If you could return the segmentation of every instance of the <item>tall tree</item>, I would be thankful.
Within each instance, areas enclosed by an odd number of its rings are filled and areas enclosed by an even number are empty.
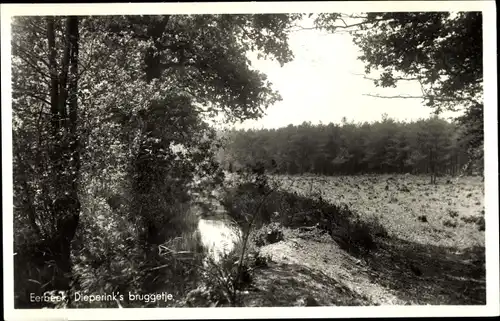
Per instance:
[[[24,199],[22,208],[27,208],[30,225],[37,238],[45,243],[41,250],[46,256],[45,261],[53,260],[55,264],[51,281],[52,287],[67,290],[70,286],[70,280],[67,276],[71,271],[70,248],[78,225],[80,210],[80,202],[78,193],[80,170],[80,153],[78,129],[79,125],[78,105],[79,41],[79,18],[74,16],[61,19],[51,17],[31,19],[27,17],[19,18],[13,29],[13,108],[15,121],[20,127],[14,126],[14,172],[21,174],[16,177],[22,185],[20,191]],[[38,108],[36,122],[31,123],[30,108]],[[32,143],[36,145],[34,154],[26,151]],[[34,45],[38,50],[31,50]],[[48,107],[48,114],[43,107]],[[36,141],[29,141],[28,137]]]

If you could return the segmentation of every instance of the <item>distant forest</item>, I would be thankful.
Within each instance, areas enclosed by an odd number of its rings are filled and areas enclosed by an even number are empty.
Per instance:
[[[478,128],[465,127],[460,119],[451,122],[436,116],[409,122],[396,121],[384,114],[381,121],[359,123],[349,122],[344,118],[341,124],[334,123],[314,125],[309,122],[276,129],[229,130],[226,134],[226,147],[220,156],[225,168],[230,171],[237,171],[249,166],[260,166],[280,174],[298,174],[309,173],[325,175],[346,175],[370,173],[379,173],[446,174],[450,175],[469,174],[482,168],[481,159],[475,164],[470,164],[470,159],[467,154],[467,146],[482,144],[483,136],[482,122],[476,122]]]

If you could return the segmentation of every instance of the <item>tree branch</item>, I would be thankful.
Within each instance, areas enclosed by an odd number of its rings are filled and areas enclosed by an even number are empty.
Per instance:
[[[354,27],[363,26],[378,23],[376,22],[387,21],[391,19],[383,18],[375,19],[371,20],[367,20],[356,23],[348,24],[345,21],[345,20],[340,17],[336,18],[341,21],[342,21],[343,25],[330,25],[322,26],[317,24],[314,28],[315,29],[322,29],[329,30],[335,32],[336,29],[349,29]],[[358,17],[356,18],[360,18],[362,17]]]
[[[32,98],[39,100],[39,101],[49,105],[50,106],[51,102],[44,98],[43,97],[31,92],[25,91],[23,91],[21,95],[24,94]]]
[[[340,25],[334,25],[330,27],[335,29],[338,28],[346,29],[358,26],[365,25],[370,23],[374,23],[371,21],[365,21],[348,25],[342,18],[337,18],[340,20],[344,23],[344,26]],[[375,21],[375,22],[380,21],[386,20],[384,19],[380,19]]]
[[[46,80],[50,79],[50,77],[48,73],[42,70],[26,58],[22,56],[18,55],[16,57],[20,59],[24,62],[36,72],[46,79]]]
[[[316,27],[309,27],[293,26],[297,29],[290,29],[290,32],[304,31],[307,30],[317,30],[320,28]]]
[[[422,79],[419,77],[393,77],[394,80],[399,81],[413,81],[417,80],[419,81]],[[368,77],[364,74],[354,73],[350,73],[357,76],[363,76],[364,79],[375,81],[379,81],[380,79]]]
[[[364,94],[362,95],[376,98],[393,99],[424,99],[428,97],[422,96],[403,95],[386,96],[384,95],[372,94]]]
[[[444,102],[456,102],[471,101],[469,102],[477,103],[477,101],[471,98],[457,98],[459,97],[451,98],[441,98],[431,95],[414,96],[412,95],[400,95],[388,96],[376,94],[362,94],[365,96],[377,98],[390,99],[431,99],[435,101]]]
[[[89,50],[87,53],[88,57],[88,61],[87,61],[86,65],[81,64],[83,63],[78,62],[78,63],[81,67],[77,77],[79,79],[84,75],[86,71],[90,69],[91,66],[93,61],[94,45],[94,41],[91,41],[90,43]]]
[[[351,15],[346,16],[352,19],[368,19],[368,16],[363,16],[351,14]]]
[[[13,49],[19,51],[19,53],[26,56],[26,57],[33,58],[33,54],[24,49],[21,45],[14,43],[13,44]],[[38,61],[42,63],[48,68],[50,68],[50,66],[48,62],[44,59],[41,57],[34,57],[37,59],[30,59],[38,62]],[[17,56],[21,58],[22,60],[21,55],[19,55]]]

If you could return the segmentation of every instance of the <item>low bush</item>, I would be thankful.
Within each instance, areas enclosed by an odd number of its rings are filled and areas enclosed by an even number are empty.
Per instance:
[[[253,279],[253,270],[255,266],[254,256],[248,255],[256,250],[242,249],[243,244],[240,241],[230,252],[223,255],[217,260],[209,256],[205,258],[203,268],[199,267],[202,272],[200,280],[196,289],[190,291],[181,304],[183,306],[197,307],[218,306],[239,306],[241,303],[241,291],[250,285]]]
[[[455,218],[459,216],[458,212],[455,210],[448,209],[447,211],[448,215],[452,218]]]
[[[268,256],[264,256],[259,252],[261,251],[255,251],[249,255],[249,265],[253,268],[263,268],[268,267],[269,263],[271,262],[271,258]]]
[[[463,216],[460,218],[464,223],[477,224],[480,218],[481,217],[475,216]]]
[[[278,222],[274,222],[260,228],[253,234],[252,241],[259,247],[269,244],[273,244],[283,240],[284,236],[283,235],[283,228]]]
[[[420,222],[427,223],[428,221],[427,216],[425,215],[420,215],[419,217],[418,215],[418,219]]]
[[[355,255],[358,254],[364,254],[376,248],[375,234],[377,234],[383,237],[387,235],[386,231],[378,221],[376,218],[369,221],[366,221],[359,218],[354,218],[346,224],[338,225],[331,232],[332,237],[339,245],[343,249]]]
[[[480,216],[476,222],[479,231],[485,231],[485,221],[484,216]]]
[[[272,192],[269,186],[259,186],[254,183],[244,183],[227,190],[221,202],[227,211],[229,216],[241,227],[242,227],[252,219],[255,226],[259,227],[270,222],[274,211],[270,208],[269,203],[270,195]]]
[[[457,223],[458,222],[454,221],[448,219],[443,221],[443,225],[446,227],[454,228],[457,227]]]

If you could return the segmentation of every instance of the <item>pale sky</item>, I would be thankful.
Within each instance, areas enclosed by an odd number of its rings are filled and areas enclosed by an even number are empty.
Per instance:
[[[360,50],[352,43],[351,36],[347,34],[330,34],[324,31],[312,30],[294,31],[290,36],[289,43],[296,57],[293,61],[281,67],[278,62],[257,59],[256,55],[249,54],[253,67],[265,73],[273,84],[273,88],[279,91],[283,100],[268,108],[264,117],[260,119],[235,124],[234,128],[272,128],[283,127],[289,124],[300,124],[305,121],[309,121],[315,125],[321,121],[325,124],[331,122],[340,123],[343,116],[356,122],[381,120],[383,113],[387,113],[390,117],[400,120],[409,120],[428,117],[432,110],[424,105],[420,99],[384,99],[365,96],[364,94],[378,94],[387,96],[400,95],[421,95],[419,83],[409,82],[402,83],[396,88],[377,88],[371,80],[363,79],[364,64],[357,59]],[[453,113],[444,113],[442,117],[450,117]]]

